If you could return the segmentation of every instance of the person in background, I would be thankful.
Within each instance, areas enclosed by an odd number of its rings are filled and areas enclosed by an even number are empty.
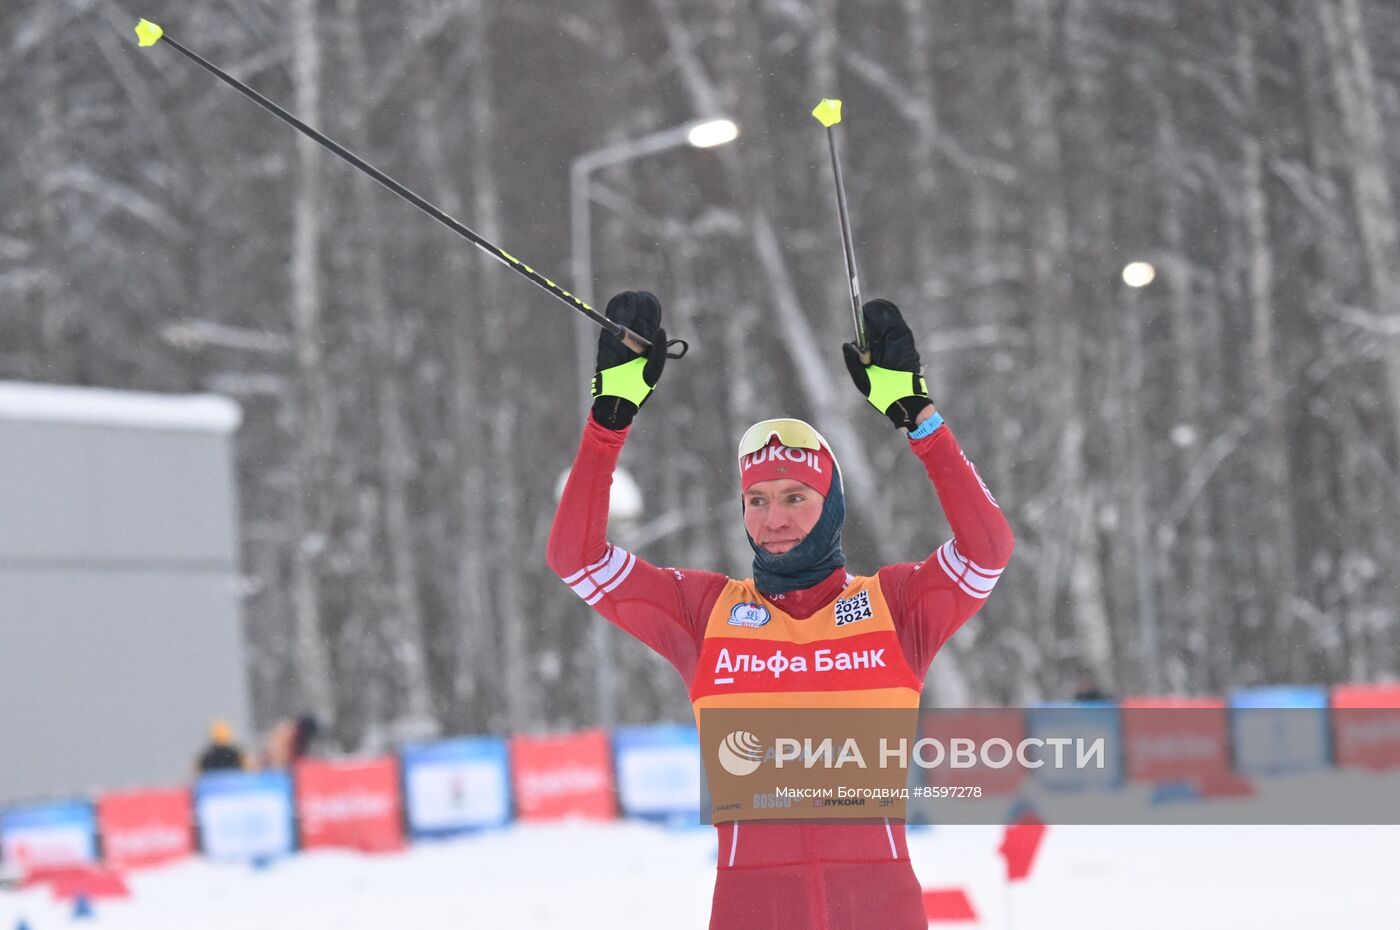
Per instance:
[[[244,751],[235,744],[233,730],[227,721],[221,718],[215,720],[210,726],[210,742],[201,752],[196,763],[196,769],[199,774],[228,770],[241,771],[247,767],[247,761]]]
[[[319,722],[312,714],[304,714],[294,719],[285,719],[277,723],[267,737],[262,758],[262,766],[267,769],[289,769],[299,760],[311,754],[319,731]]]
[[[1080,676],[1073,698],[1074,702],[1100,702],[1112,700],[1111,696],[1102,689],[1091,674],[1085,673]]]

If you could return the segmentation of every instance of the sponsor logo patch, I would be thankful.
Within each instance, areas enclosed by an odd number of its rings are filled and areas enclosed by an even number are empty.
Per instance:
[[[823,474],[821,459],[817,453],[809,450],[777,446],[769,446],[742,458],[742,471],[746,471],[753,467],[770,460],[777,462],[784,460],[809,467],[818,474]],[[780,472],[785,472],[785,466],[779,468]]]
[[[839,627],[873,617],[868,590],[863,590],[856,595],[849,598],[838,599],[835,603],[835,625]]]
[[[748,602],[736,605],[732,610],[727,622],[731,625],[755,628],[765,626],[771,619],[771,615],[768,609],[762,605],[755,603]]]

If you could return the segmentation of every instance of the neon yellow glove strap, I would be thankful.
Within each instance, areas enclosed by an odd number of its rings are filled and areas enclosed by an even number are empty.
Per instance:
[[[595,398],[601,396],[616,396],[630,401],[639,407],[654,388],[645,382],[643,374],[647,359],[640,357],[594,374],[592,393]]]
[[[906,397],[915,396],[927,396],[927,387],[925,379],[920,375],[906,371],[896,370],[870,365],[865,369],[871,386],[867,397],[869,401],[880,413],[885,414],[894,403]]]

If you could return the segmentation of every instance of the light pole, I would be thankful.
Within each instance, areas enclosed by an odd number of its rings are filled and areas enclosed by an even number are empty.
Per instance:
[[[1155,270],[1149,262],[1134,261],[1123,268],[1122,278],[1128,289],[1126,312],[1126,338],[1128,342],[1128,395],[1131,405],[1129,420],[1129,444],[1132,476],[1131,505],[1133,512],[1131,524],[1136,560],[1136,590],[1144,683],[1149,694],[1159,694],[1161,690],[1161,674],[1158,635],[1157,607],[1152,568],[1154,562],[1148,522],[1150,518],[1142,417],[1145,365],[1139,292],[1155,280]]]
[[[604,308],[594,291],[591,245],[591,174],[597,169],[630,161],[648,155],[688,145],[697,148],[709,148],[731,142],[738,134],[738,126],[728,119],[718,118],[685,124],[582,154],[572,161],[570,169],[571,271],[574,290],[585,299],[594,301],[601,312]],[[595,685],[599,725],[612,728],[616,721],[616,708],[611,669],[610,624],[595,617],[591,634],[595,663]],[[580,315],[575,323],[576,379],[580,392],[580,408],[585,412],[590,408],[596,326]]]
[[[605,308],[594,292],[591,246],[591,173],[599,168],[631,161],[644,156],[687,145],[699,148],[715,147],[731,141],[738,136],[738,127],[731,120],[720,118],[687,124],[656,132],[636,139],[584,153],[573,160],[570,169],[571,265],[572,283],[584,300],[594,300],[600,312]],[[576,353],[582,406],[586,409],[591,401],[590,384],[594,366],[592,348],[596,343],[596,327],[581,315],[576,322]]]

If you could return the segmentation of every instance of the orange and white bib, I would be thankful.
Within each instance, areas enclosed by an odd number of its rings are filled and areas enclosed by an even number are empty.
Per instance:
[[[922,684],[905,659],[878,577],[853,577],[835,600],[806,619],[795,619],[758,591],[751,579],[729,581],[717,600],[708,619],[690,695],[696,714],[707,708],[917,708]]]

